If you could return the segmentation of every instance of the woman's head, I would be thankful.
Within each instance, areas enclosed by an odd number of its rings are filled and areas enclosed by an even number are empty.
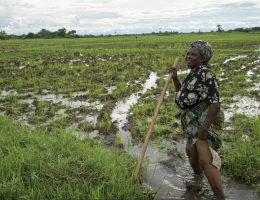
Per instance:
[[[200,54],[202,59],[203,59],[203,64],[206,65],[207,65],[209,61],[212,57],[213,56],[213,52],[210,46],[207,41],[202,40],[198,40],[193,42],[192,42],[189,47],[190,48],[194,47],[198,50]]]

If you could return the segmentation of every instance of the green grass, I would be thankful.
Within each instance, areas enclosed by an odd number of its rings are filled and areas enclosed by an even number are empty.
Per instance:
[[[227,169],[227,171],[235,177],[241,180],[244,180],[249,183],[254,180],[258,179],[260,176],[260,167],[259,169],[260,163],[260,131],[259,116],[253,117],[248,117],[244,115],[235,115],[233,123],[235,128],[228,137],[229,141],[229,145],[224,145],[221,155],[223,159],[223,164]]]
[[[0,118],[0,199],[144,199],[149,197],[144,195],[139,183],[132,186],[133,173],[136,166],[136,158],[123,153],[119,153],[118,148],[108,150],[104,150],[100,142],[94,142],[89,139],[80,140],[72,135],[70,132],[62,131],[58,133],[52,132],[47,136],[42,129],[37,129],[31,130],[22,125],[17,125],[12,123],[12,118],[4,116]]]
[[[243,33],[209,33],[205,34],[179,34],[165,37],[155,36],[140,36],[137,41],[134,37],[108,37],[96,38],[62,39],[5,40],[0,42],[0,90],[8,91],[11,89],[16,90],[18,94],[11,94],[0,98],[0,109],[17,120],[23,114],[27,114],[29,125],[48,127],[48,131],[53,130],[50,134],[59,133],[64,136],[64,129],[74,123],[78,123],[78,129],[88,132],[96,127],[100,131],[116,134],[116,125],[111,122],[110,112],[116,102],[142,90],[142,85],[135,82],[145,83],[151,71],[156,72],[159,77],[156,88],[147,91],[131,109],[132,128],[131,133],[133,138],[143,142],[146,135],[158,101],[158,97],[161,93],[166,82],[164,75],[168,75],[168,70],[178,56],[180,60],[177,69],[182,70],[188,70],[184,58],[190,43],[195,40],[201,39],[209,42],[213,50],[213,57],[209,63],[212,70],[216,75],[218,79],[223,78],[220,82],[220,94],[223,99],[222,105],[227,108],[232,99],[232,95],[248,95],[252,97],[257,96],[257,92],[247,90],[260,80],[256,74],[250,77],[253,82],[247,82],[247,73],[250,69],[259,74],[259,69],[252,69],[257,65],[251,63],[259,59],[260,51],[253,51],[257,48],[253,45],[259,44],[259,34]],[[235,177],[248,181],[260,176],[257,170],[253,172],[239,173],[243,166],[254,170],[254,165],[259,166],[258,160],[252,159],[252,162],[247,162],[247,156],[251,155],[250,145],[247,141],[239,144],[239,140],[242,133],[237,131],[241,129],[240,124],[235,123],[237,137],[230,139],[230,146],[224,147],[223,161],[229,172]],[[179,110],[174,103],[175,89],[172,81],[168,87],[169,96],[163,102],[154,128],[151,140],[160,146],[163,140],[177,136],[172,130],[176,128],[174,114]],[[66,105],[41,101],[34,107],[18,102],[22,99],[32,100],[34,96],[28,97],[24,93],[30,92],[41,93],[47,90],[46,94],[57,94],[66,95],[69,100],[86,101],[93,102],[98,100],[104,105],[112,105],[106,110],[98,111],[85,105],[78,108],[72,108]],[[81,118],[94,114],[99,116],[97,125],[84,121],[75,121],[79,113]],[[59,191],[55,180],[51,179],[55,184],[49,189],[33,189],[33,194],[42,195],[41,191],[52,194],[49,190]],[[41,138],[46,144],[47,136],[43,138],[41,130],[36,129],[30,137]],[[238,59],[223,63],[226,59],[240,55],[248,56]],[[56,155],[51,153],[48,162],[57,164]],[[85,92],[78,100],[72,93],[80,91]],[[188,74],[178,74],[181,83]],[[60,109],[65,109],[65,115],[61,116],[57,114]],[[21,134],[27,137],[30,131],[23,129]],[[106,88],[114,87],[110,95]],[[252,135],[249,129],[244,129],[245,133]],[[89,145],[78,140],[76,144]],[[24,179],[19,179],[14,185],[25,183],[19,181]],[[73,193],[82,186],[73,187]],[[30,184],[26,182],[26,188],[33,188]],[[251,123],[245,123],[250,127],[256,126]],[[101,158],[103,154],[92,154]],[[66,181],[65,187],[71,187]],[[43,124],[51,119],[50,124]],[[77,139],[70,138],[74,143]],[[11,178],[6,183],[11,184]],[[68,189],[62,189],[61,194]],[[17,154],[24,151],[19,149]],[[26,67],[20,69],[21,64]],[[19,125],[14,128],[20,130]],[[260,133],[256,132],[254,138]],[[83,146],[89,150],[89,146]],[[55,140],[60,137],[56,135]],[[8,174],[12,172],[3,171]],[[57,152],[61,152],[59,147]],[[34,148],[38,148],[37,144]],[[17,159],[17,163],[21,162]]]

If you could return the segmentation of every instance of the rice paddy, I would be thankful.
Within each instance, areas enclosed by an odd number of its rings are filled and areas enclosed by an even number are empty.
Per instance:
[[[1,165],[2,176],[0,186],[6,189],[0,195],[7,198],[18,198],[19,194],[24,194],[24,198],[31,199],[37,192],[37,199],[46,198],[41,195],[50,190],[50,198],[94,198],[117,199],[128,198],[132,199],[153,198],[148,191],[145,196],[140,188],[132,197],[133,190],[126,187],[134,172],[136,157],[140,152],[160,96],[167,78],[170,65],[179,57],[178,72],[179,80],[183,81],[189,71],[184,61],[184,57],[190,43],[195,40],[202,39],[210,43],[214,53],[209,65],[219,80],[221,98],[226,120],[223,136],[224,144],[220,151],[223,165],[221,171],[225,194],[232,199],[246,199],[251,196],[257,197],[260,190],[259,150],[259,127],[258,118],[260,110],[259,86],[260,76],[260,67],[259,34],[239,33],[212,34],[182,34],[170,36],[140,36],[137,41],[134,37],[112,37],[77,39],[54,39],[14,40],[2,41],[0,45],[0,82],[1,86],[0,107],[1,120],[11,124],[10,120],[23,126],[20,136],[15,129],[21,130],[19,125],[5,129],[2,124],[1,141],[13,140],[14,151],[20,152],[21,143],[20,138],[28,138],[27,156],[30,149],[48,142],[55,150],[57,145],[68,143],[73,146],[73,142],[80,147],[73,149],[69,145],[57,151],[57,155],[49,155],[46,149],[36,150],[46,152],[50,163],[54,159],[57,166],[37,165],[30,170],[19,167],[23,161],[17,158],[18,154],[13,151],[12,158],[7,158],[7,154],[1,153],[1,159],[9,160],[14,159],[18,162],[7,161]],[[210,199],[214,196],[204,178],[201,183],[204,192],[186,191],[186,181],[192,181],[193,177],[183,148],[185,143],[180,128],[180,123],[173,115],[180,110],[174,103],[175,91],[174,84],[170,83],[159,113],[146,154],[147,160],[141,175],[143,179],[138,187],[145,186],[157,192],[155,198],[161,198]],[[84,170],[78,166],[83,166],[95,157],[92,163],[109,167],[112,164],[107,161],[101,164],[102,157],[106,150],[111,153],[111,159],[118,159],[127,164],[129,170],[123,176],[126,191],[118,185],[116,176],[100,167],[92,168],[92,171]],[[74,176],[77,186],[72,182],[68,183],[62,177],[66,171],[69,175],[73,170],[76,166],[82,173],[95,174],[95,170],[114,181],[103,178],[96,180],[96,185],[101,188],[97,195],[92,188],[85,189],[90,196],[84,196],[83,188],[86,180]],[[37,181],[21,179],[23,170],[33,173],[38,177]],[[44,186],[46,176],[39,173],[40,169],[51,174],[52,186]],[[65,163],[74,158],[72,166],[69,170],[56,156],[61,155]],[[80,152],[81,148],[91,151],[99,151],[96,155],[86,152],[87,158]],[[0,151],[12,147],[4,141]],[[9,138],[8,130],[17,135],[18,139]],[[125,170],[122,163],[115,166],[115,170]],[[49,137],[57,138],[56,145],[49,142]],[[36,155],[31,154],[29,160],[38,159]],[[115,192],[109,197],[111,189]],[[6,171],[7,167],[13,170]]]

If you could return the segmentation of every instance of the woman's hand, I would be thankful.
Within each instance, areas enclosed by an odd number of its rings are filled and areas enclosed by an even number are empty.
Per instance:
[[[173,68],[173,64],[169,69],[169,73],[173,72],[172,77],[172,78],[176,78],[177,76],[177,70],[174,66]]]
[[[194,136],[198,136],[199,139],[206,140],[208,135],[208,130],[210,126],[214,121],[217,116],[218,113],[220,109],[220,104],[222,103],[212,103],[211,105],[210,103],[208,114],[207,112],[207,116],[203,124],[202,128],[195,133]]]
[[[194,136],[198,136],[199,139],[206,140],[208,135],[208,130],[207,130],[202,127],[202,128],[195,133]]]
[[[172,65],[169,69],[169,73],[172,73],[173,72],[172,76],[174,84],[175,84],[175,89],[177,93],[181,87],[181,84],[177,76],[177,69]]]

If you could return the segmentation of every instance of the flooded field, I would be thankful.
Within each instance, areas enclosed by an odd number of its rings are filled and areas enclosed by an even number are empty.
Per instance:
[[[257,140],[260,135],[256,122],[260,113],[260,56],[258,36],[242,34],[210,35],[181,35],[170,37],[146,36],[137,40],[127,37],[90,39],[56,40],[45,40],[5,41],[0,44],[0,82],[1,86],[0,97],[0,114],[12,116],[15,122],[34,129],[42,128],[46,134],[63,130],[72,130],[73,134],[82,139],[89,138],[96,141],[102,140],[104,149],[118,145],[121,150],[139,156],[156,107],[167,77],[169,68],[176,58],[181,58],[178,67],[178,76],[182,82],[189,72],[183,58],[192,40],[202,39],[207,41],[211,44],[214,54],[209,65],[218,78],[220,85],[220,94],[222,98],[222,106],[225,112],[225,124],[223,136],[224,144],[220,151],[223,162],[221,173],[226,199],[255,199],[259,198],[260,184],[259,158],[247,166],[241,162],[240,168],[235,165],[243,155],[231,154],[239,140],[245,151],[251,151],[247,145],[259,149],[259,143],[249,143]],[[145,157],[150,163],[146,169],[144,186],[150,188],[156,194],[155,199],[214,199],[210,186],[205,177],[198,177],[194,176],[184,151],[186,143],[180,128],[180,123],[173,115],[180,110],[174,103],[175,93],[174,84],[170,83],[159,113]],[[260,153],[256,151],[252,154],[244,155],[257,157]],[[244,173],[243,170],[253,171],[255,173]],[[197,186],[190,189],[189,184]]]

